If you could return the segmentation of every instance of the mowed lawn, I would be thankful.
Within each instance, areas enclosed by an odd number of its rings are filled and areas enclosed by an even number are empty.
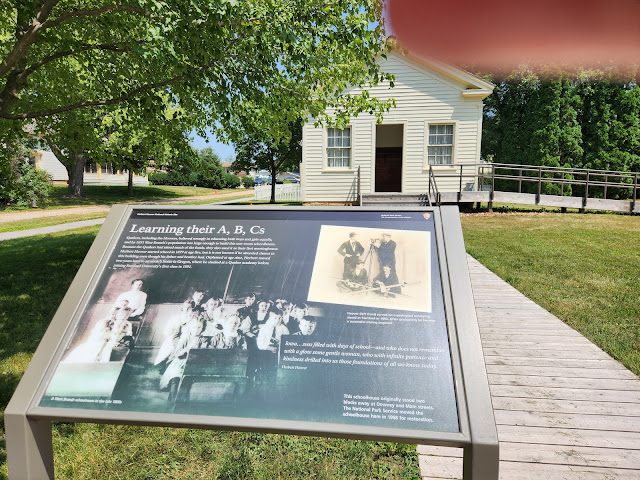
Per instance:
[[[638,374],[640,368],[640,217],[601,214],[593,215],[535,213],[531,214],[487,214],[462,216],[467,250],[488,267],[528,296],[567,322]],[[290,436],[82,424],[59,424],[54,427],[54,444],[57,478],[81,479],[110,478],[296,479],[300,478],[381,479],[419,478],[414,446],[409,445]],[[36,237],[0,243],[0,412],[4,409],[39,341],[97,232],[96,227],[44,237]],[[7,477],[4,444],[0,443],[0,479]]]
[[[554,314],[581,333],[635,373],[640,376],[640,216],[597,214],[513,213],[499,214],[463,215],[462,220],[467,252],[528,297]]]
[[[56,479],[215,479],[224,480],[255,479],[420,479],[415,445],[282,435],[161,428],[61,423],[53,426]],[[51,235],[0,242],[0,423],[3,427],[2,414],[48,325],[98,231],[98,226]],[[7,479],[6,450],[3,431],[0,435],[0,480]]]
[[[179,200],[180,198],[191,197],[211,196],[232,193],[236,193],[241,196],[247,194],[244,189],[221,189],[217,190],[208,188],[185,186],[134,186],[132,197],[128,196],[127,185],[85,185],[84,190],[84,199],[67,198],[67,186],[55,185],[52,190],[47,208],[56,208],[86,205],[108,205],[126,202],[146,202],[172,200]]]

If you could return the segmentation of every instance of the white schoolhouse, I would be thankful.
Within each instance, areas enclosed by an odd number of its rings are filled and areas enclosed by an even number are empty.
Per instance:
[[[394,97],[397,105],[385,114],[382,124],[376,124],[376,118],[368,114],[360,114],[343,130],[324,127],[314,127],[312,120],[303,127],[301,177],[303,202],[349,203],[357,200],[357,175],[360,168],[361,194],[388,193],[423,194],[428,190],[429,166],[439,169],[450,169],[461,163],[480,163],[483,99],[492,93],[494,85],[451,65],[423,60],[395,50],[379,61],[384,71],[395,75],[395,87],[391,89],[387,83],[369,89],[370,95],[385,99]],[[458,189],[457,181],[450,181],[450,189]],[[446,191],[448,186],[439,182],[438,189]]]

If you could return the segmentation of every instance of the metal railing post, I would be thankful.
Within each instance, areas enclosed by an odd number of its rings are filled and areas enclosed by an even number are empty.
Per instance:
[[[362,207],[361,187],[361,166],[358,166],[357,175],[357,197],[358,205]]]
[[[604,197],[605,200],[607,196],[607,194],[608,174],[605,174]]]
[[[488,203],[488,211],[491,212],[493,211],[493,203],[495,187],[495,165],[492,165],[491,170],[491,184],[490,199]]]
[[[522,168],[520,168],[519,171],[519,178],[518,183],[519,181],[518,193],[522,193],[521,189],[522,185]]]
[[[638,176],[637,172],[634,176],[633,195],[633,200],[631,206],[631,212],[635,211],[637,195],[638,181]]]
[[[586,181],[585,186],[585,190],[583,200],[583,208],[585,208],[587,203],[588,193],[589,183],[590,177],[590,173],[591,172],[587,171]]]
[[[539,173],[538,178],[538,190],[537,194],[536,203],[537,205],[540,201],[541,192],[542,174],[542,167],[540,166],[538,166]]]
[[[561,186],[561,196],[564,196],[564,185],[565,173],[566,172],[562,171]]]

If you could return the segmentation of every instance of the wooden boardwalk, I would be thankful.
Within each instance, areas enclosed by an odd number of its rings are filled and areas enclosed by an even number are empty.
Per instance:
[[[474,295],[500,445],[500,480],[595,480],[640,479],[640,379],[589,341],[551,314],[524,296],[472,258],[468,257]],[[423,480],[462,478],[462,449],[418,446],[419,458]]]

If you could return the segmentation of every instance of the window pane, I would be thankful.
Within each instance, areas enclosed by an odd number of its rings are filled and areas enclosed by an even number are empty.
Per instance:
[[[351,140],[351,129],[348,127],[342,130],[335,128],[327,128],[327,167],[350,168]]]

